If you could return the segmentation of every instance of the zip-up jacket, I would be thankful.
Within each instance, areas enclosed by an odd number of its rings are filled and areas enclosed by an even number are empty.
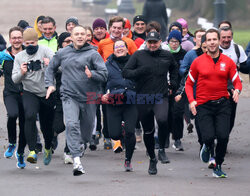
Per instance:
[[[38,43],[40,45],[41,45],[45,46],[49,48],[54,52],[56,52],[58,48],[57,33],[55,32],[51,39],[47,39],[47,38],[43,36],[39,38]]]
[[[220,56],[218,60],[215,65],[213,59],[209,55],[205,53],[194,60],[190,68],[189,75],[187,79],[185,87],[187,96],[190,103],[195,101],[193,94],[193,84],[197,81],[196,93],[196,97],[197,105],[200,105],[212,100],[217,100],[223,97],[229,98],[227,87],[227,82],[229,78],[232,81],[235,88],[241,91],[242,86],[237,70],[236,65],[230,58],[225,55],[220,53]]]

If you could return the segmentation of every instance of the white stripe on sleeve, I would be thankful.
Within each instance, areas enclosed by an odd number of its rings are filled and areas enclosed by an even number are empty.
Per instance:
[[[194,79],[190,72],[189,70],[189,76],[193,83],[194,82],[196,81]]]
[[[236,72],[232,79],[232,82],[234,82],[238,75],[237,70]]]

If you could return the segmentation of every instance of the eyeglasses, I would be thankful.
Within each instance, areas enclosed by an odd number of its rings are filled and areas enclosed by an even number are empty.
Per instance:
[[[66,40],[62,42],[68,43],[66,44],[72,43],[72,40]]]
[[[114,46],[114,49],[125,48],[127,46],[123,45],[117,45],[119,46]]]
[[[179,44],[179,41],[170,40],[169,43],[175,44]]]

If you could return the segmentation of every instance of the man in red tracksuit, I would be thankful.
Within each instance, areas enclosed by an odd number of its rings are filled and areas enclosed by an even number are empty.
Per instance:
[[[233,96],[233,101],[238,102],[239,95],[242,88],[242,84],[238,75],[235,63],[228,57],[219,51],[219,43],[220,39],[219,32],[215,29],[209,29],[206,33],[207,52],[195,59],[191,66],[185,87],[187,96],[190,104],[190,108],[193,115],[197,115],[197,117],[201,132],[202,140],[204,144],[200,152],[200,157],[202,161],[208,163],[210,156],[210,149],[211,149],[215,139],[217,139],[216,153],[215,158],[215,163],[213,171],[213,176],[223,178],[228,176],[222,171],[221,166],[224,160],[225,155],[229,138],[231,106],[229,102],[229,95],[227,91],[227,83],[229,79],[232,80],[235,90]],[[193,95],[193,85],[197,80],[196,95],[196,100]]]

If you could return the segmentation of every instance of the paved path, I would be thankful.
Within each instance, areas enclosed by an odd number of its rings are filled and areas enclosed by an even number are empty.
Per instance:
[[[201,196],[220,195],[245,196],[249,195],[250,173],[249,167],[250,157],[250,137],[249,130],[250,124],[249,120],[250,112],[249,106],[250,102],[249,98],[241,98],[238,109],[238,115],[235,128],[231,136],[226,159],[223,167],[230,178],[224,179],[213,179],[211,170],[207,169],[207,165],[200,162],[198,154],[199,146],[196,141],[196,134],[186,134],[183,140],[183,144],[185,148],[185,152],[176,152],[171,148],[167,150],[171,163],[166,165],[158,164],[158,175],[154,176],[147,175],[148,159],[145,154],[145,149],[143,143],[139,144],[134,156],[133,161],[134,172],[129,173],[123,172],[123,161],[124,153],[119,154],[115,154],[111,151],[103,150],[103,144],[100,144],[97,151],[93,152],[87,150],[82,162],[86,170],[86,174],[78,177],[72,177],[72,165],[64,165],[62,158],[64,143],[64,133],[59,136],[59,146],[54,155],[51,164],[47,166],[42,165],[42,154],[39,155],[38,164],[33,165],[28,163],[26,168],[22,170],[15,168],[16,161],[14,158],[10,159],[4,159],[3,154],[7,144],[6,121],[6,113],[2,101],[0,97],[0,112],[1,116],[0,121],[0,196],[28,195],[66,195],[107,196],[113,195],[120,196],[156,196],[203,195]]]

